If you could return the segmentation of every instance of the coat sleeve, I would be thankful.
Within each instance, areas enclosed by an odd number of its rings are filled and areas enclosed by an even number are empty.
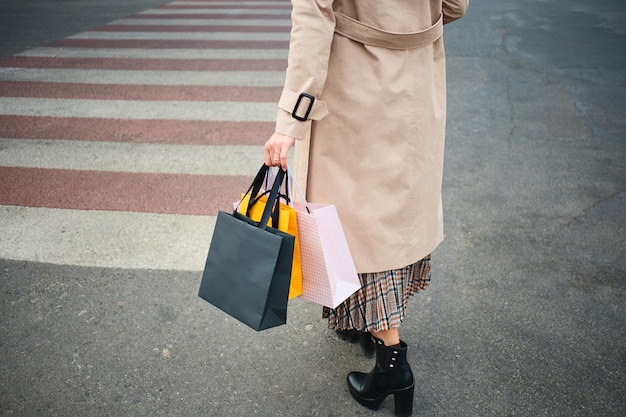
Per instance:
[[[442,9],[444,17],[444,24],[450,23],[464,16],[468,7],[469,0],[442,0]]]
[[[276,126],[276,131],[300,140],[306,138],[310,129],[311,120],[320,120],[328,113],[325,103],[317,99],[323,88],[326,78],[331,45],[335,26],[335,20],[332,6],[333,0],[292,0],[292,12],[291,16],[292,24],[287,68],[284,87],[280,98]]]

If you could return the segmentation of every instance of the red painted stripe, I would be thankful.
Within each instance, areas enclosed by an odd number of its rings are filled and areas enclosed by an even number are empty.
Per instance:
[[[118,70],[151,70],[186,71],[285,71],[287,64],[287,59],[225,59],[221,60],[203,59],[146,59],[124,58],[69,58],[47,57],[13,56],[0,60],[0,67],[39,68],[105,69]]]
[[[236,20],[247,19],[251,20],[264,19],[280,20],[282,19],[291,21],[290,14],[230,14],[208,13],[198,13],[194,14],[181,12],[183,13],[174,13],[154,14],[148,13],[134,14],[125,18],[140,19],[166,19],[170,18],[179,19],[238,19]]]
[[[0,137],[22,139],[57,139],[91,141],[174,144],[203,145],[263,145],[275,128],[275,122],[239,122],[153,120],[98,119],[94,118],[66,118],[23,116],[0,116]]]
[[[5,97],[27,97],[83,99],[168,101],[202,101],[206,102],[215,101],[244,102],[278,102],[281,92],[281,87],[231,87],[209,86],[205,87],[195,86],[171,86],[95,84],[56,83],[38,82],[22,82],[0,81],[0,94]]]
[[[210,32],[240,32],[263,33],[288,33],[292,29],[288,26],[245,26],[223,25],[189,25],[185,26],[179,25],[118,25],[111,24],[102,26],[89,30],[96,32],[191,32],[195,33]]]
[[[89,99],[122,100],[180,101],[206,101],[255,102],[277,102],[280,96],[281,88],[269,87],[209,87],[187,86],[156,86],[148,85],[144,86],[128,85],[55,83],[37,82],[6,82],[0,81],[0,90],[5,97],[29,97],[52,98]]]
[[[80,39],[68,38],[55,41],[46,46],[55,47],[92,48],[143,48],[154,49],[177,48],[208,49],[212,48],[219,49],[235,49],[239,48],[262,49],[287,49],[289,45],[289,41],[263,41],[247,40],[243,41],[223,40],[162,40],[158,39],[152,40],[122,40],[108,39],[104,40],[98,39]]]
[[[239,196],[241,192],[245,192],[253,178],[242,176],[218,176],[175,174],[157,174],[26,168],[0,167],[0,204],[7,205],[69,209],[143,212],[167,214],[196,215],[216,215],[219,210],[232,211],[232,204]]]

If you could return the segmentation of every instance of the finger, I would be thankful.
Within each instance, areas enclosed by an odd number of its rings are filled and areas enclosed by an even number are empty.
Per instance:
[[[287,171],[288,153],[288,149],[284,149],[281,153],[280,160],[280,164],[283,170]]]
[[[273,148],[269,147],[267,148],[266,148],[264,156],[265,156],[265,159],[266,165],[270,166],[274,166],[275,165],[274,156],[274,152]]]
[[[283,151],[280,149],[274,149],[274,150],[272,153],[272,162],[273,162],[275,166],[279,166],[281,163],[282,159],[282,155]]]
[[[272,140],[274,136],[272,136],[266,143],[264,147],[264,154],[265,164],[268,166],[275,166],[274,157],[274,151],[276,150],[276,146],[273,142],[273,140]]]
[[[264,161],[265,165],[269,166],[273,166],[273,163],[271,157],[271,152],[267,150],[266,151],[264,154]]]

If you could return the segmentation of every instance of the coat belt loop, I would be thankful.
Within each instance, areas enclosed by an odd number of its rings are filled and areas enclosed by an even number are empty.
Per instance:
[[[281,94],[278,105],[278,106],[292,115],[292,112],[298,108],[297,104],[303,95],[303,94],[284,88]],[[328,110],[325,102],[314,98],[310,106],[306,119],[295,118],[301,121],[307,119],[316,120],[320,120],[328,114]],[[305,109],[309,105],[308,100],[301,106]]]
[[[338,34],[360,43],[372,46],[400,50],[417,48],[425,46],[433,43],[443,35],[443,14],[441,14],[437,22],[427,29],[418,32],[402,33],[389,32],[366,24],[339,12],[335,12],[336,22],[335,32]]]

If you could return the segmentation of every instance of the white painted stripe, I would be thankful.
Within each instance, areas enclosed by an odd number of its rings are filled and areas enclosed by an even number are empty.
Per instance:
[[[112,84],[137,85],[196,86],[240,86],[263,87],[279,87],[283,85],[285,72],[277,71],[168,71],[79,69],[16,68],[9,67],[0,69],[0,81],[56,82],[79,83]]]
[[[184,19],[178,19],[174,18],[168,19],[145,18],[139,19],[125,18],[110,22],[111,25],[178,25],[183,26],[188,25],[195,26],[199,25],[212,26],[255,26],[278,27],[291,26],[291,20],[289,19],[272,20],[264,19],[194,19],[190,18]]]
[[[70,39],[85,39],[108,40],[208,40],[221,40],[244,41],[254,40],[257,41],[288,41],[290,37],[289,33],[266,33],[244,32],[116,32],[105,32],[101,31],[93,32],[88,31],[67,37]]]
[[[261,59],[287,59],[288,55],[288,49],[164,49],[99,48],[57,48],[39,47],[16,54],[19,56],[42,57],[69,58],[125,58],[148,59]]]
[[[5,115],[57,117],[74,117],[153,120],[157,119],[174,120],[244,121],[275,121],[277,109],[276,103],[218,102],[147,101],[97,100],[63,99],[29,98],[12,98],[0,97],[0,114]]]
[[[235,3],[232,1],[219,1],[201,2],[179,1],[173,1],[175,2],[168,3],[168,5],[175,6],[187,5],[200,6],[231,6],[235,4],[239,6],[286,6],[290,5],[290,1],[238,1]]]
[[[235,16],[240,15],[264,15],[269,14],[290,16],[292,10],[288,9],[241,9],[231,8],[225,9],[210,8],[188,9],[179,9],[149,9],[136,14],[180,14],[187,15],[206,14],[227,15],[231,15]]]
[[[89,266],[111,268],[149,269],[199,271],[203,269],[216,218],[212,216],[191,216],[88,210],[90,211],[4,206],[0,206],[0,258],[67,265]]]
[[[88,142],[65,140],[29,140],[6,138],[0,138],[0,166],[30,168],[63,169],[101,171],[116,171],[140,173],[164,173],[206,175],[231,175],[254,176],[263,161],[263,146],[235,145],[213,146],[104,142]]]

